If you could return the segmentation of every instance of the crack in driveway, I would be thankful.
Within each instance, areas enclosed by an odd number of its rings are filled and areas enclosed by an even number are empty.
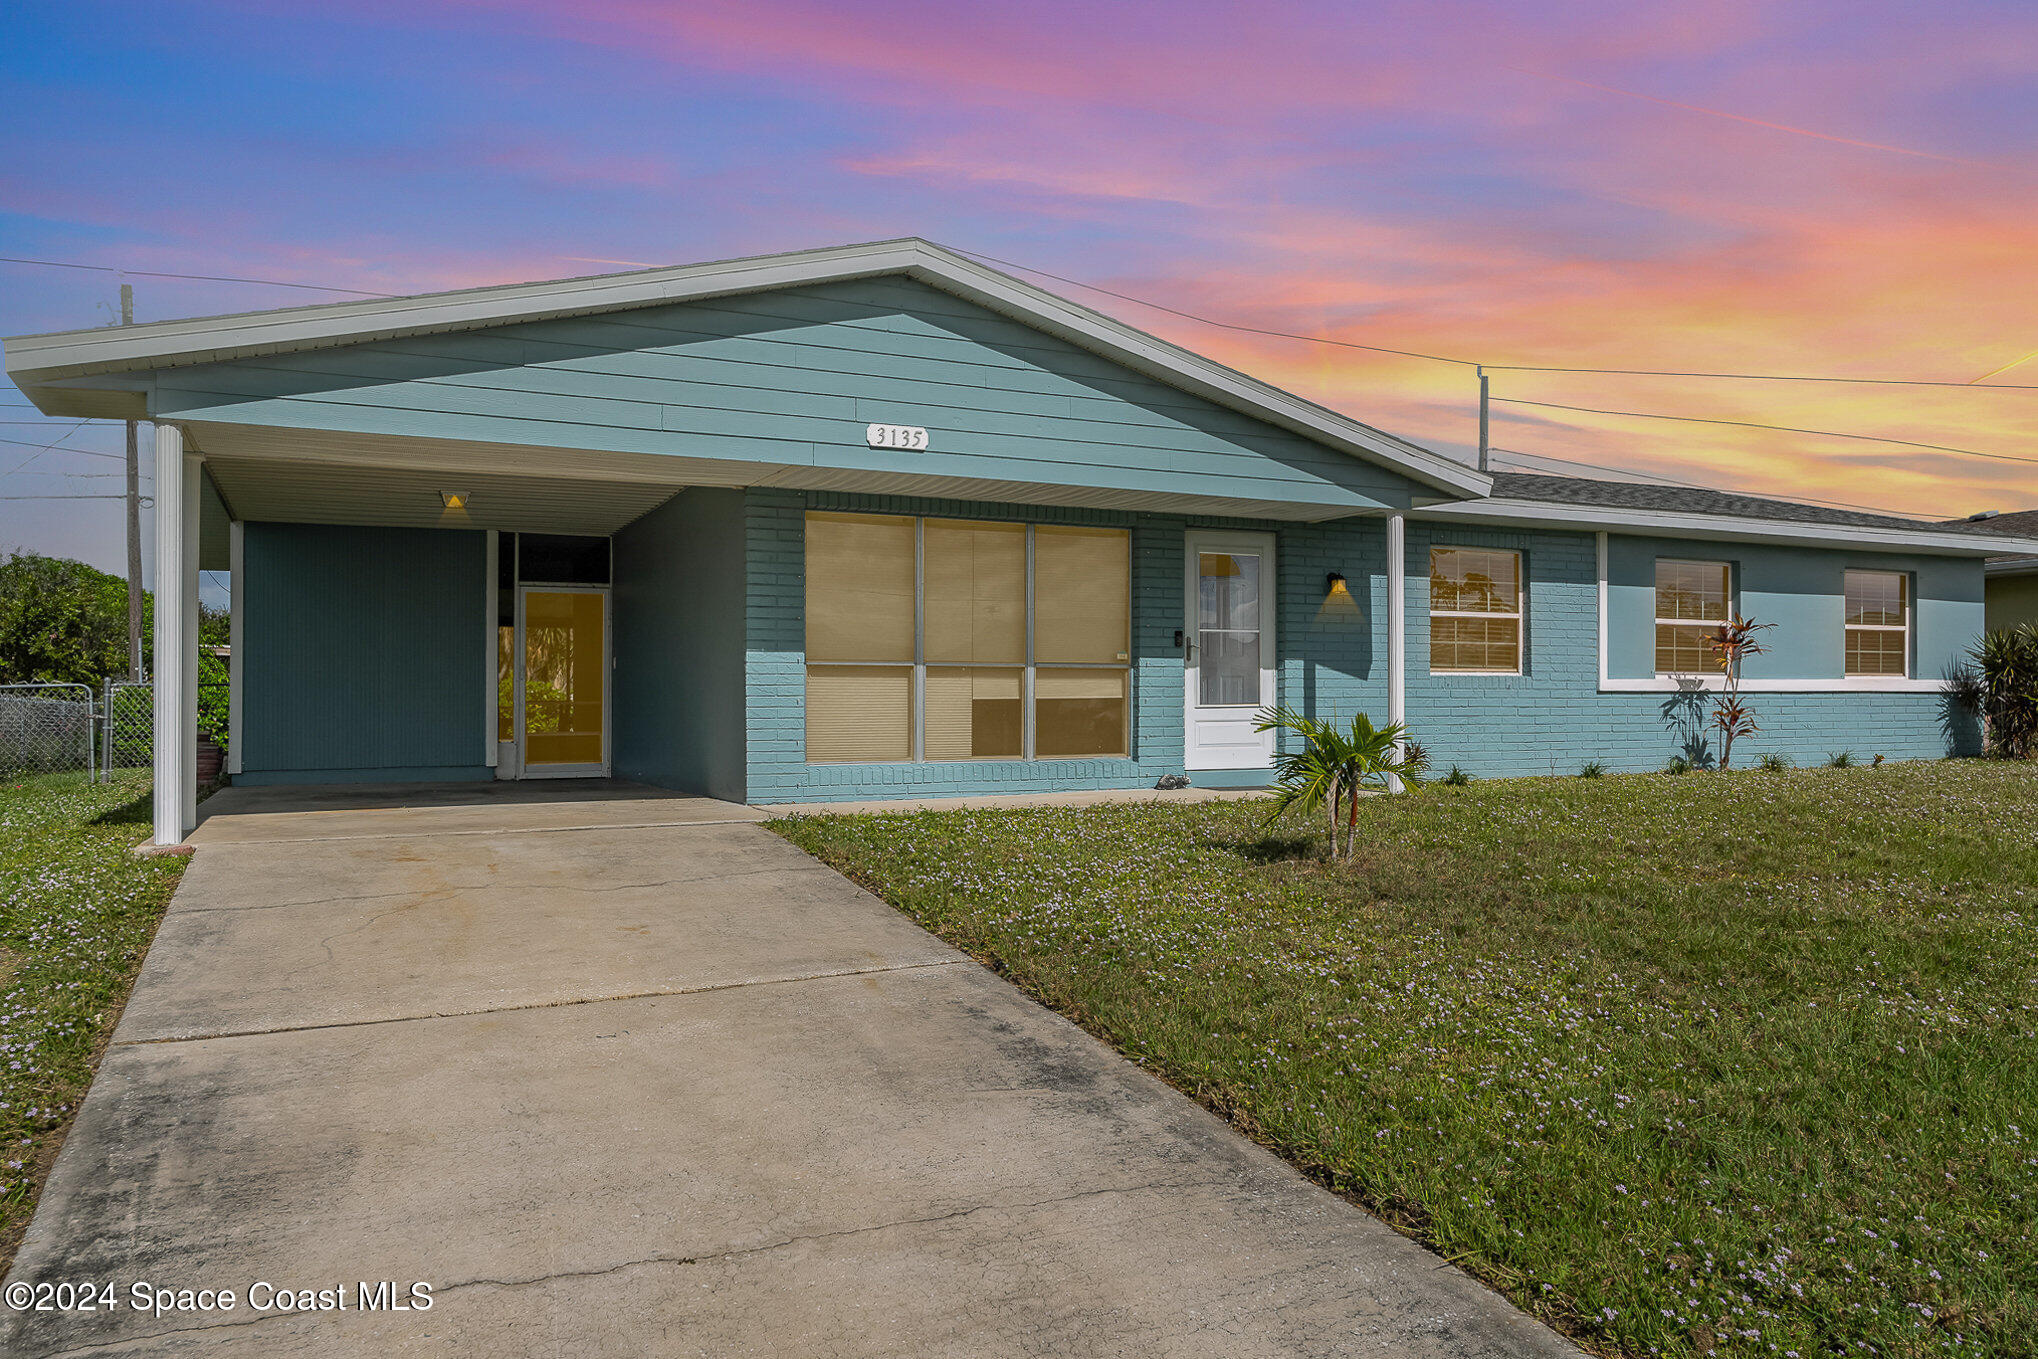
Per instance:
[[[601,1278],[636,1268],[667,1265],[685,1267],[757,1256],[800,1244],[843,1239],[911,1227],[935,1224],[992,1212],[1022,1212],[1100,1197],[1204,1188],[1221,1188],[1238,1183],[1236,1176],[1103,1187],[1031,1200],[970,1205],[950,1211],[826,1231],[796,1234],[752,1246],[691,1255],[646,1255],[601,1266],[509,1279],[481,1277],[433,1287],[434,1303],[458,1291],[478,1288],[517,1289],[570,1280]],[[305,1315],[293,1312],[273,1312],[238,1320],[169,1328],[144,1334],[42,1352],[33,1359],[55,1359],[204,1331],[256,1325],[263,1321]]]
[[[243,1030],[222,1031],[114,1041],[110,1046],[133,1048],[281,1034],[355,1028],[610,1003],[633,1000],[696,995],[755,986],[766,986],[971,964],[973,960],[962,956],[872,967],[828,969],[783,976],[750,978],[690,986],[480,1008]]]

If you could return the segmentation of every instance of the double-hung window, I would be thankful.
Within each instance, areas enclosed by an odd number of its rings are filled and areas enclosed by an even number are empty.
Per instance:
[[[1504,550],[1438,547],[1430,551],[1430,670],[1435,673],[1520,675],[1522,668],[1521,554]]]
[[[1707,640],[1718,633],[1730,618],[1730,564],[1718,562],[1657,559],[1655,580],[1656,616],[1655,669],[1658,675],[1694,674],[1714,669],[1717,665]]]
[[[1905,573],[1849,570],[1844,573],[1845,603],[1845,648],[1844,673],[1848,676],[1904,677],[1909,673],[1909,581]]]
[[[818,512],[806,516],[806,757],[812,763],[1125,755],[1129,751],[1130,543],[1126,530]]]

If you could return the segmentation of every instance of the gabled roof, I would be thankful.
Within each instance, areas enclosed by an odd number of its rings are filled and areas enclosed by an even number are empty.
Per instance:
[[[713,297],[892,275],[913,278],[1091,350],[1149,376],[1409,477],[1449,498],[1486,495],[1492,479],[1467,465],[1317,405],[933,243],[907,239],[595,276],[10,338],[5,341],[7,374],[45,414],[109,415],[106,390],[133,386],[135,375],[170,367],[662,305]]]
[[[1708,490],[1537,474],[1496,472],[1492,497],[1417,510],[1419,518],[1522,527],[1570,528],[1718,540],[1980,557],[2019,550],[2028,545],[2015,539],[1954,532],[1943,524]]]

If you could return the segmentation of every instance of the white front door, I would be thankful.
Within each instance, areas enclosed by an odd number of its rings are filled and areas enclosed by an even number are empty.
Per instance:
[[[1185,767],[1190,770],[1266,769],[1272,765],[1274,733],[1254,731],[1257,714],[1276,702],[1275,541],[1272,534],[1216,530],[1189,530],[1186,540],[1185,717]]]

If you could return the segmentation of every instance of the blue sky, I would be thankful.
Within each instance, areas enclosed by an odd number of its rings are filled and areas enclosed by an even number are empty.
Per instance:
[[[661,264],[914,233],[1240,324],[1508,363],[1928,377],[1964,383],[2037,348],[2038,14],[2027,5],[1700,4],[1159,6],[714,3],[337,3],[311,7],[208,3],[13,5],[0,20],[0,85],[20,117],[0,152],[0,255],[398,292],[601,271],[600,259]],[[2028,465],[1857,441],[1497,406],[1495,441],[1528,466],[1598,463],[1713,485],[1939,515],[2038,503]],[[2025,455],[2038,444],[2038,394],[1502,373],[1497,394],[1581,406],[1786,424]],[[1473,387],[1461,369],[1228,332],[1078,290],[1078,298],[1403,435],[1461,453],[1474,435]],[[64,430],[1,392],[0,496],[100,495],[118,491],[118,427],[87,426],[38,456]],[[0,263],[0,335],[109,321],[118,275]],[[117,500],[0,500],[0,544],[119,565]],[[254,309],[342,295],[134,276],[140,319]],[[2037,362],[1992,379],[2038,383]]]

